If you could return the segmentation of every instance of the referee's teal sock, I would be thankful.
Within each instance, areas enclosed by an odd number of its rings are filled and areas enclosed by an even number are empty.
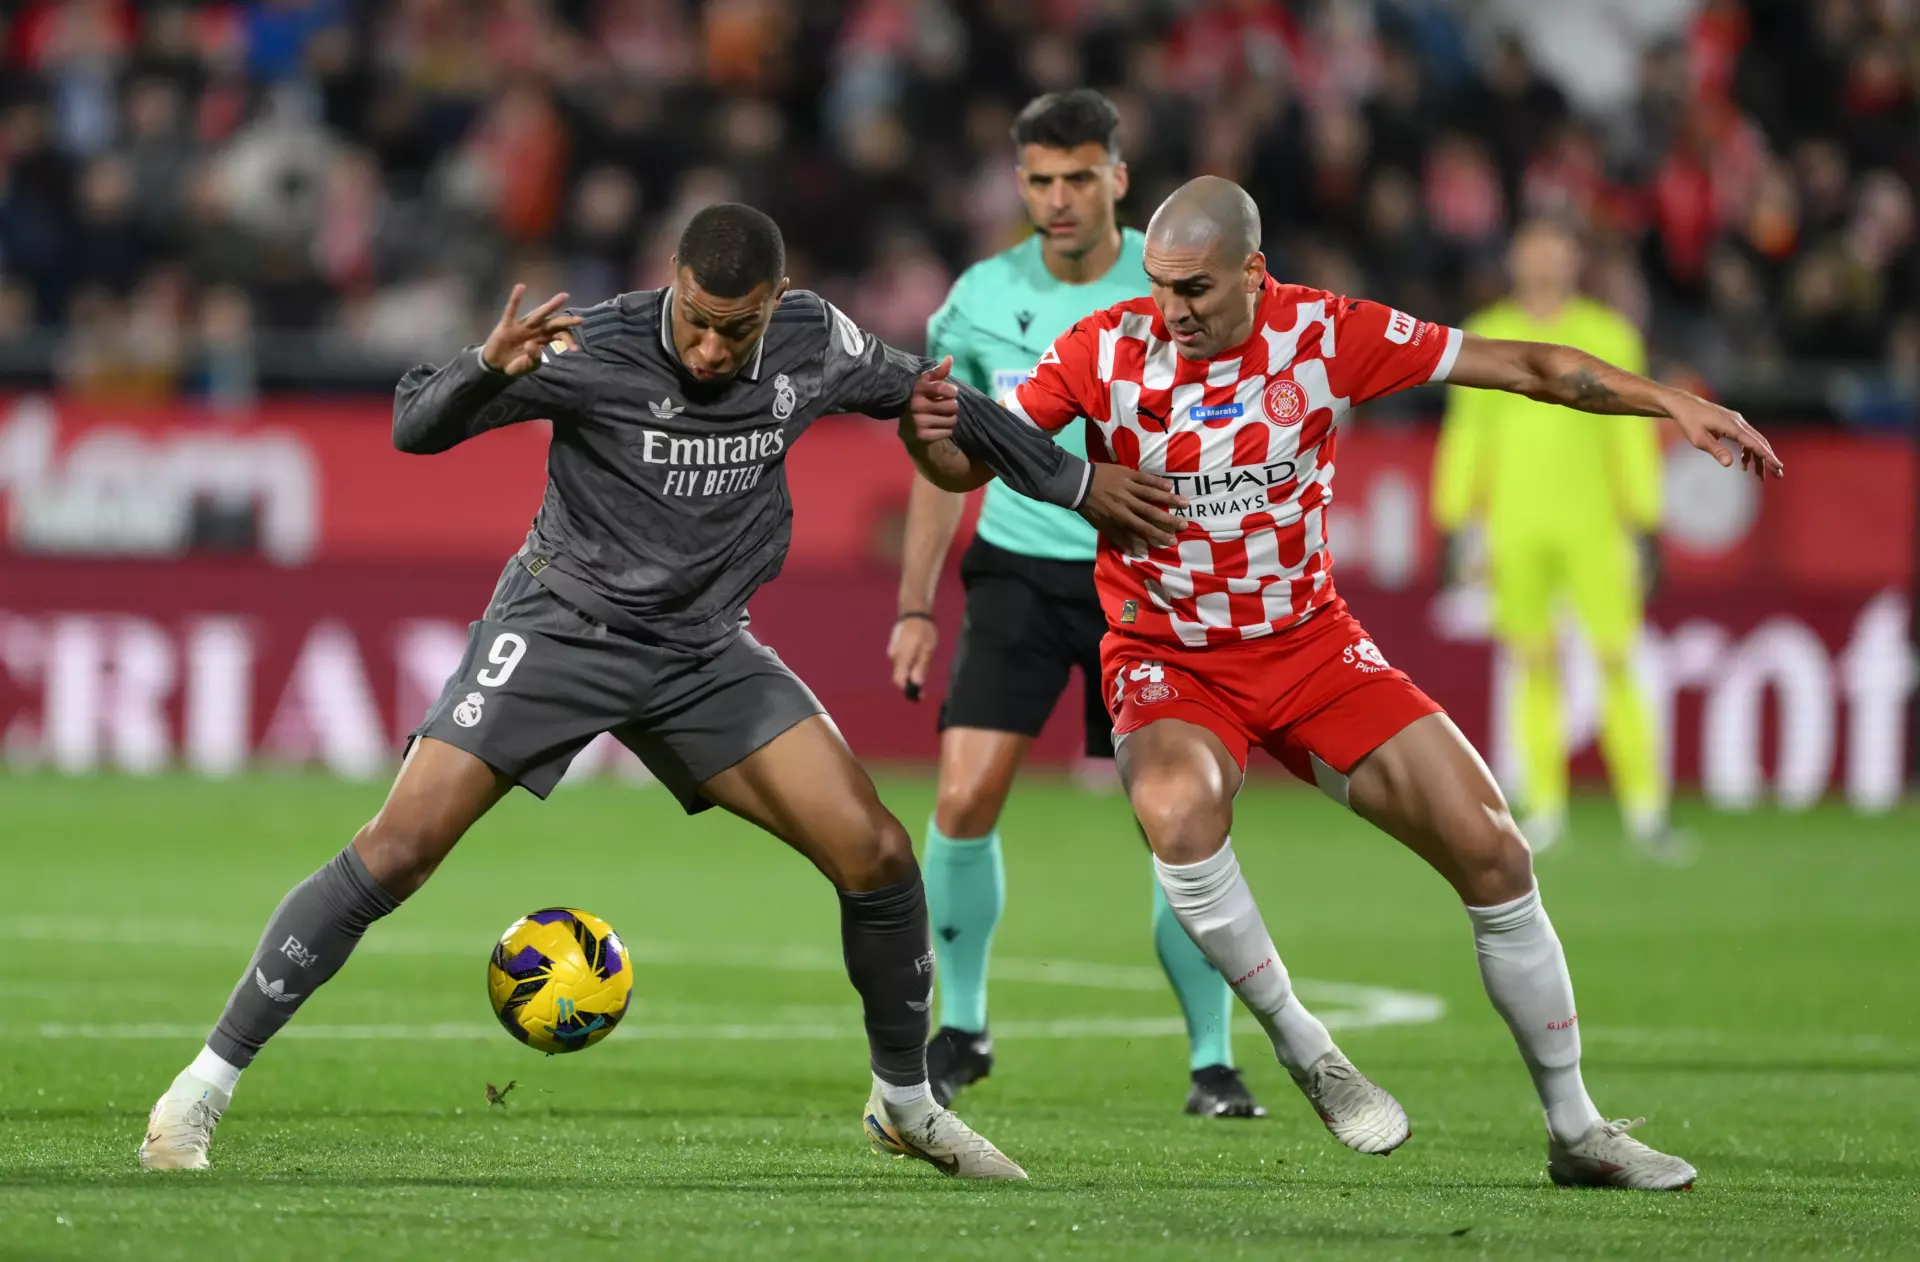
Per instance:
[[[1214,1065],[1233,1066],[1230,1026],[1234,1000],[1231,988],[1188,935],[1172,911],[1156,873],[1154,881],[1153,930],[1156,951],[1183,1010],[1190,1041],[1190,1068],[1196,1070]]]
[[[992,938],[1005,904],[1005,874],[998,830],[978,839],[950,839],[929,818],[922,867],[936,958],[936,978],[940,994],[940,1026],[978,1033],[986,1030],[988,965]]]

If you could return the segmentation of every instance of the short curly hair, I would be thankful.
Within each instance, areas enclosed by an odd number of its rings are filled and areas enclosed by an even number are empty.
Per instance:
[[[697,211],[681,234],[675,255],[678,264],[691,270],[694,281],[708,293],[721,298],[741,298],[762,284],[778,284],[785,276],[784,240],[778,226],[767,214],[741,203],[719,203]]]

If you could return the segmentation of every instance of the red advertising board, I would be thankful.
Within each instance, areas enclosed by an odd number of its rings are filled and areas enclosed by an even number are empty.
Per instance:
[[[213,775],[234,772],[256,758],[319,763],[347,775],[381,775],[461,655],[467,623],[484,604],[498,569],[482,561],[424,566],[343,562],[292,570],[257,562],[160,562],[0,561],[0,746],[10,761],[78,771],[108,766],[144,772],[179,763]],[[1733,600],[1675,594],[1657,603],[1643,661],[1678,774],[1727,806],[1774,798],[1796,805],[1838,791],[1863,808],[1884,808],[1898,795],[1904,766],[1905,708],[1914,686],[1904,593],[1810,596],[1788,607],[1768,591]],[[932,758],[939,685],[916,707],[891,690],[883,649],[893,610],[894,576],[883,568],[800,569],[770,584],[754,602],[755,628],[811,684],[862,756],[876,760]],[[1471,613],[1428,589],[1389,592],[1359,581],[1345,585],[1349,601],[1388,657],[1424,684],[1498,766],[1511,765],[1499,697],[1505,671]],[[1595,686],[1576,660],[1569,717],[1577,747],[1592,743]],[[1035,750],[1042,761],[1066,761],[1077,747],[1077,705],[1065,705]],[[957,620],[957,592],[946,592],[948,650]]]
[[[282,403],[234,418],[179,409],[120,413],[19,397],[0,404],[0,748],[9,762],[143,770],[178,763],[217,775],[264,757],[318,762],[347,774],[380,775],[452,666],[505,558],[518,546],[543,490],[544,428],[516,426],[428,460],[392,452],[384,404]],[[1808,432],[1777,436],[1790,476],[1763,489],[1684,448],[1668,454],[1667,584],[1654,604],[1642,661],[1665,725],[1674,773],[1726,804],[1842,793],[1862,807],[1885,806],[1899,790],[1915,671],[1908,643],[1915,482],[1913,452],[1903,441]],[[890,690],[882,651],[893,613],[899,523],[911,474],[886,422],[825,420],[786,454],[797,519],[787,571],[753,601],[756,629],[808,679],[865,757],[930,758],[938,693],[914,707]],[[1345,438],[1332,529],[1341,588],[1382,649],[1442,701],[1500,768],[1512,770],[1501,701],[1507,671],[1471,598],[1435,590],[1439,543],[1426,519],[1431,433],[1359,426]],[[252,505],[259,556],[184,556],[196,505]],[[1592,673],[1575,655],[1568,720],[1576,747],[1592,744]],[[1036,748],[1042,760],[1072,757],[1078,706],[1067,706]],[[939,603],[949,651],[958,622],[959,594],[951,576]]]
[[[497,560],[519,546],[544,484],[545,426],[512,426],[433,457],[406,456],[391,449],[389,408],[381,401],[275,402],[238,415],[187,407],[120,409],[23,396],[0,400],[0,504],[7,548],[22,554],[167,556],[183,551],[194,506],[223,500],[257,506],[262,554],[280,565],[322,561]],[[1665,476],[1669,510],[1664,546],[1669,577],[1687,589],[1736,591],[1758,585],[1800,591],[1858,591],[1908,583],[1914,564],[1915,458],[1902,438],[1803,431],[1774,436],[1791,474],[1763,489],[1684,447],[1670,449]],[[888,558],[912,474],[887,422],[835,417],[816,425],[784,458],[797,509],[791,567],[844,567]],[[1332,530],[1342,568],[1395,590],[1434,580],[1440,547],[1426,519],[1431,430],[1370,428],[1362,419],[1343,439]]]

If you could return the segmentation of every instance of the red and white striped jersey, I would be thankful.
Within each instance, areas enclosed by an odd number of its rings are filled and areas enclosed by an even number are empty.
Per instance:
[[[1423,382],[1446,380],[1462,342],[1461,330],[1422,321],[1376,304],[1266,279],[1251,337],[1205,362],[1180,357],[1151,298],[1134,299],[1086,317],[1052,344],[1029,379],[1001,401],[1049,433],[1085,416],[1089,458],[1159,474],[1189,501],[1174,545],[1127,556],[1103,537],[1095,574],[1110,627],[1198,648],[1264,636],[1294,624],[1334,598],[1326,525],[1334,466],[1336,423],[1351,407]]]

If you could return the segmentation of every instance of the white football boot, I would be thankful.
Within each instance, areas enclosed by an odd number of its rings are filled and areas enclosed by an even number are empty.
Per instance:
[[[993,1143],[971,1130],[956,1114],[933,1103],[931,1096],[907,1106],[889,1106],[876,1085],[868,1100],[863,1118],[863,1130],[872,1148],[881,1154],[925,1160],[950,1177],[986,1180],[1026,1180],[1029,1176],[1020,1166],[1000,1152]]]
[[[231,1093],[199,1078],[189,1069],[181,1072],[151,1110],[144,1139],[138,1153],[143,1170],[203,1170],[209,1166],[208,1152],[213,1130],[231,1100]]]
[[[1358,1152],[1374,1155],[1388,1155],[1407,1141],[1411,1133],[1411,1124],[1401,1104],[1388,1092],[1364,1076],[1337,1050],[1327,1053],[1293,1079],[1331,1133],[1339,1142]]]
[[[1548,1172],[1553,1183],[1565,1187],[1595,1187],[1678,1191],[1690,1188],[1697,1177],[1697,1170],[1683,1159],[1659,1152],[1626,1134],[1646,1120],[1642,1118],[1626,1121],[1603,1121],[1595,1123],[1578,1141],[1564,1145],[1550,1138]]]

